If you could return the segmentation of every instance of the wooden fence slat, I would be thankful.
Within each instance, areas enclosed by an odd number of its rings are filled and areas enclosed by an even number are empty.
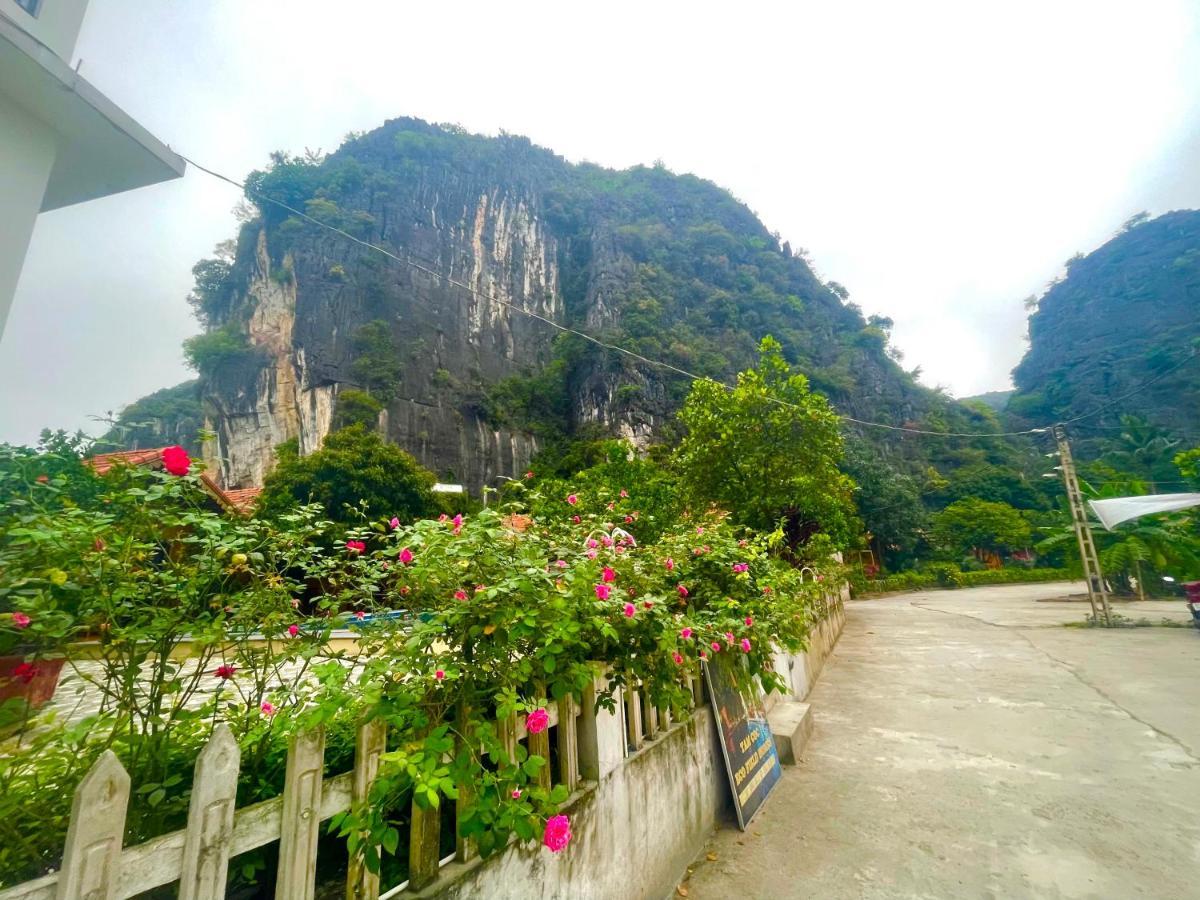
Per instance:
[[[458,797],[455,804],[456,861],[465,862],[474,857],[476,849],[472,840],[460,836],[460,826],[464,819],[466,813],[474,801],[473,783],[468,781],[456,783]],[[456,752],[462,753],[467,750],[470,739],[470,708],[464,701],[460,701],[456,710]]]
[[[117,900],[117,876],[130,791],[130,778],[112,750],[105,750],[75,790],[56,894],[57,900]]]
[[[646,725],[646,734],[649,739],[653,739],[658,737],[660,732],[658,709],[652,705],[648,696],[643,697],[644,709],[644,714]]]
[[[628,684],[625,688],[626,716],[629,746],[631,750],[637,750],[644,746],[640,691],[636,685]]]
[[[381,719],[373,719],[359,725],[356,735],[355,766],[353,772],[352,804],[366,803],[379,769],[381,756],[386,750],[387,724]],[[346,890],[346,900],[377,900],[380,890],[379,874],[369,871],[358,853],[349,860]]]
[[[536,778],[538,785],[548,790],[551,786],[550,755],[550,725],[546,729],[536,734],[529,734],[527,738],[527,748],[530,756],[539,755],[547,763],[538,770]],[[539,703],[545,704],[545,685],[540,682],[534,686]],[[550,712],[554,709],[550,707],[546,712]],[[559,721],[561,731],[561,717]]]
[[[315,892],[315,876],[318,833],[319,829],[325,733],[323,727],[294,737],[289,742],[282,807],[278,872],[275,900],[312,900]]]
[[[429,885],[437,878],[440,868],[440,808],[420,808],[414,799],[412,807],[411,830],[409,852],[409,889],[419,890]]]
[[[515,713],[502,720],[497,721],[498,735],[510,762],[515,760],[516,747],[518,740],[517,733],[518,725]]]
[[[221,723],[197,758],[181,868],[179,900],[224,900],[232,837],[240,762],[240,749],[227,724]]]
[[[558,702],[558,735],[557,745],[559,761],[559,779],[569,790],[574,791],[579,781],[578,729],[577,709],[573,696],[568,694]]]

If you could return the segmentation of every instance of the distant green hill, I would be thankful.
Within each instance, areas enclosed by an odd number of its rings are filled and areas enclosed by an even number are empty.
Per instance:
[[[979,403],[998,413],[1004,412],[1007,405],[1015,391],[1011,390],[993,391],[959,399],[960,403],[969,404]]]
[[[1117,433],[1122,415],[1133,415],[1193,445],[1200,440],[1200,358],[1187,361],[1200,339],[1200,211],[1182,210],[1149,219],[1135,217],[1122,232],[1095,251],[1070,260],[1066,276],[1046,290],[1030,319],[1030,349],[1013,373],[1017,390],[1005,411],[1014,421],[1025,424],[1072,419],[1111,404],[1076,426],[1082,440],[1100,441],[1105,433]]]

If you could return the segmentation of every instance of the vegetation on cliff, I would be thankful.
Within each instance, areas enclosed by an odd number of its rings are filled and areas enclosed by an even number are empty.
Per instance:
[[[1029,321],[1030,350],[1013,372],[1017,390],[1006,409],[1017,422],[1034,424],[1071,419],[1110,404],[1109,408],[1080,424],[1082,450],[1095,454],[1123,429],[1122,415],[1134,414],[1148,424],[1194,445],[1200,438],[1200,365],[1189,361],[1200,340],[1200,211],[1180,210],[1154,218],[1135,216],[1120,233],[1095,251],[1068,260],[1065,277],[1051,284],[1038,301]],[[1112,402],[1134,391],[1138,393],[1127,402]]]

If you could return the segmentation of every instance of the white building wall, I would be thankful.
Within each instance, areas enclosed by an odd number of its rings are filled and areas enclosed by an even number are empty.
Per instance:
[[[86,0],[40,0],[33,16],[13,0],[0,0],[0,14],[11,20],[62,59],[70,62],[88,4]]]
[[[55,158],[55,135],[50,129],[0,95],[0,135],[4,136],[3,150],[0,154],[0,196],[3,200],[0,218],[0,334],[7,318],[28,246]]]

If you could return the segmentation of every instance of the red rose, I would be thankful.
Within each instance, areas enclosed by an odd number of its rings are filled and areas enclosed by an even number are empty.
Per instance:
[[[18,680],[25,684],[29,684],[40,674],[40,670],[36,665],[26,662],[22,662],[13,669],[11,675]]]
[[[171,475],[184,476],[188,474],[191,464],[191,460],[185,449],[179,446],[166,447],[162,452],[162,458],[165,468]]]

